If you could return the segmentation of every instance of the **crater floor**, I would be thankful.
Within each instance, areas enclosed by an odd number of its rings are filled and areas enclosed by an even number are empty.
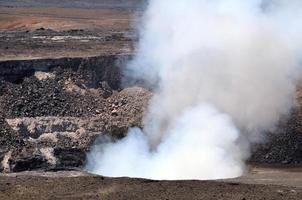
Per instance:
[[[79,171],[43,172],[31,172],[15,173],[4,175],[0,175],[0,198],[4,200],[17,199],[88,199],[130,199],[134,200],[149,199],[190,199],[194,200],[201,199],[205,200],[214,199],[228,199],[233,200],[254,199],[264,199],[268,200],[285,199],[300,200],[302,197],[302,176],[301,169],[293,168],[252,168],[245,176],[234,179],[211,181],[199,181],[195,180],[181,181],[159,181],[129,178],[111,178],[93,175]]]

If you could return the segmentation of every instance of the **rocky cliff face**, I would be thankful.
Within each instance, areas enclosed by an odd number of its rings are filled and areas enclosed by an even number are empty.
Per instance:
[[[103,57],[79,58],[44,59],[36,60],[6,61],[0,62],[0,111],[1,115],[0,127],[1,131],[0,140],[0,148],[1,170],[5,172],[12,172],[39,169],[53,170],[58,169],[65,169],[84,166],[85,155],[98,135],[107,134],[116,138],[122,138],[130,126],[141,126],[141,119],[151,93],[145,89],[138,87],[121,88],[121,63],[128,59],[128,56],[101,56]]]
[[[120,63],[124,62],[130,57],[126,55],[121,56],[111,55],[94,57],[78,58],[69,58],[47,59],[20,60],[0,61],[0,80],[8,81],[14,83],[18,83],[22,82],[26,78],[35,75],[35,72],[59,72],[61,69],[61,72],[66,71],[76,72],[83,76],[87,76],[86,81],[89,87],[97,87],[101,81],[106,81],[112,89],[116,89],[120,88],[120,84],[121,76],[119,67]]]

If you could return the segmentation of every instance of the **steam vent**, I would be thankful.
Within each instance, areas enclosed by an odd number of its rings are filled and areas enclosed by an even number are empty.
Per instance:
[[[206,200],[210,199],[253,200],[302,199],[302,44],[302,2],[298,0],[231,0],[210,1],[200,0],[74,0],[1,0],[0,5],[0,200],[55,199],[166,200],[171,199]]]

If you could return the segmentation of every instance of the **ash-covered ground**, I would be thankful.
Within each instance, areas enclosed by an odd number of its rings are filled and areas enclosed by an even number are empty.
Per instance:
[[[45,171],[72,170],[82,170],[85,163],[86,154],[99,135],[110,135],[117,139],[124,137],[129,127],[142,126],[142,118],[153,92],[140,86],[123,87],[122,82],[122,72],[126,62],[133,54],[133,42],[138,39],[130,21],[132,15],[140,15],[128,7],[121,12],[114,6],[109,9],[100,5],[93,11],[107,20],[91,20],[91,10],[80,9],[75,11],[62,1],[61,12],[53,13],[48,7],[42,8],[44,13],[52,13],[52,15],[42,16],[44,24],[37,20],[42,15],[29,6],[24,9],[21,1],[10,1],[0,5],[0,16],[6,24],[0,28],[0,164],[1,173],[7,173],[40,170],[41,179],[32,174],[0,177],[0,199],[20,199],[19,193],[23,193],[29,199],[33,198],[32,191],[46,181],[48,185],[38,189],[35,197],[41,199],[51,198],[45,189],[61,183],[52,192],[62,193],[53,198],[97,199],[101,197],[106,199],[121,199],[124,191],[128,194],[123,196],[131,199],[182,198],[184,194],[189,195],[187,191],[193,191],[191,199],[215,199],[219,198],[232,199],[301,199],[301,190],[292,185],[276,186],[270,182],[263,185],[253,185],[253,181],[247,184],[221,183],[177,182],[175,186],[169,182],[155,182],[144,180],[135,180],[121,179],[115,180],[87,175],[76,176],[77,178],[42,178]],[[290,167],[302,164],[302,128],[301,91],[297,90],[297,106],[290,117],[282,120],[278,129],[273,133],[268,133],[267,142],[253,147],[253,153],[249,162],[254,165],[271,164]],[[60,189],[75,181],[76,185],[65,190]],[[15,193],[15,182],[21,184],[19,192]],[[81,195],[70,192],[82,187]],[[118,19],[119,23],[107,19],[111,17]],[[200,187],[205,189],[205,193],[198,192]],[[142,191],[146,191],[146,196],[142,195]],[[158,191],[159,196],[151,192]],[[163,184],[161,189],[157,184]],[[129,184],[128,188],[121,189]],[[89,184],[96,186],[90,188]],[[24,186],[29,184],[29,189]],[[235,191],[228,194],[230,190]]]

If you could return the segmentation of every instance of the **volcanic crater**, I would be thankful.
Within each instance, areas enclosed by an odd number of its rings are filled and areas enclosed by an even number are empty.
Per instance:
[[[2,6],[0,16],[8,20],[5,27],[0,26],[0,167],[0,199],[9,199],[29,199],[122,199],[183,199],[261,199],[302,199],[301,165],[302,161],[302,90],[297,88],[297,105],[292,111],[290,116],[282,120],[275,132],[267,133],[266,142],[254,146],[251,157],[248,162],[251,173],[245,177],[228,181],[200,182],[196,181],[176,182],[121,178],[115,179],[89,174],[83,171],[86,161],[86,155],[100,135],[106,135],[118,140],[125,137],[129,128],[137,126],[142,127],[142,120],[153,92],[141,84],[123,85],[123,71],[127,62],[134,54],[134,44],[137,40],[137,35],[131,27],[131,15],[140,15],[140,11],[132,7],[122,8],[99,8],[93,11],[108,20],[106,24],[94,21],[87,25],[82,16],[91,17],[87,10],[78,8],[81,12],[76,12],[67,6],[60,8],[61,12],[48,16],[49,20],[40,27],[38,23],[29,23],[23,20],[26,26],[14,26],[20,15],[29,20],[37,14],[37,9],[25,8],[16,3]],[[53,26],[53,21],[65,15],[69,16],[60,23],[74,21],[73,27]],[[109,20],[112,16],[125,21],[121,24]],[[51,8],[45,7],[44,12],[52,12]],[[292,178],[297,176],[297,181],[291,185]],[[269,177],[271,173],[278,171],[273,177]],[[284,177],[274,181],[279,175]],[[266,182],[260,181],[266,178],[270,180]]]

